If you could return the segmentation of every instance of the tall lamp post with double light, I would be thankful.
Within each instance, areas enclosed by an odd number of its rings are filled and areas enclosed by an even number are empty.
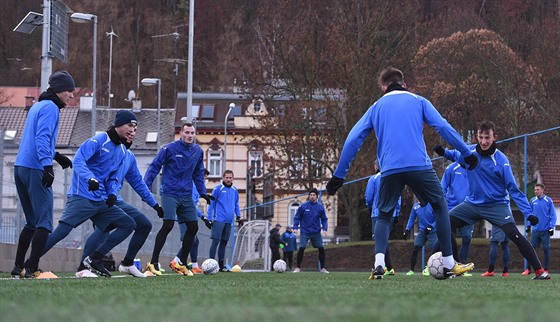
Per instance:
[[[224,160],[223,165],[224,163],[224,168],[222,172],[228,169],[227,168],[226,164],[227,162],[227,124],[229,116],[232,110],[236,106],[233,102],[229,104],[229,108],[226,114],[224,122]]]
[[[157,152],[155,153],[159,152],[160,147],[161,125],[161,79],[157,78],[145,78],[141,80],[141,84],[144,86],[151,86],[158,85],[157,102]]]
[[[73,13],[70,17],[72,21],[79,23],[86,23],[93,22],[93,66],[92,103],[92,109],[91,113],[92,117],[92,136],[96,134],[96,99],[97,93],[96,78],[97,58],[96,60],[97,52],[97,30],[98,20],[96,15],[84,13]]]

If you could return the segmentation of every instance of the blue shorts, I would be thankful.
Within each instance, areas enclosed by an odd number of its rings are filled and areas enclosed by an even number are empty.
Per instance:
[[[409,186],[423,207],[428,203],[433,204],[442,203],[442,208],[447,210],[447,205],[443,195],[443,191],[439,180],[434,170],[430,169],[428,170],[422,170],[397,173],[381,177],[380,182],[380,189],[378,203],[378,208],[380,213],[388,213],[392,214],[397,204],[398,200],[401,195],[405,185]]]
[[[54,201],[52,187],[46,188],[42,183],[43,171],[41,170],[18,166],[14,167],[14,175],[15,183],[19,199],[23,209],[26,220],[25,227],[32,230],[39,228],[44,228],[52,232],[53,228],[53,203]]]
[[[510,223],[515,224],[515,221],[507,204],[499,204],[492,206],[479,206],[471,204],[467,202],[463,202],[452,209],[449,214],[465,222],[471,226],[480,220],[486,220],[493,225],[501,228],[504,225]]]
[[[117,206],[108,207],[105,203],[105,201],[93,201],[83,197],[75,195],[69,196],[62,216],[58,222],[63,222],[75,228],[82,224],[88,219],[92,221],[94,225],[104,231],[108,228],[114,228],[120,226],[121,223],[133,222],[133,220],[121,209]]]
[[[492,226],[491,232],[491,236],[490,241],[493,242],[501,242],[499,243],[507,242],[508,240],[506,235],[503,230],[498,227],[494,226]]]
[[[532,232],[531,239],[531,245],[535,248],[539,247],[542,243],[543,248],[550,248],[550,236],[548,231],[537,231],[533,230]]]
[[[311,240],[312,246],[316,248],[324,247],[323,246],[323,241],[322,237],[321,232],[315,233],[310,234],[301,232],[300,235],[300,243],[299,247],[304,249],[307,245],[309,240]]]
[[[230,223],[226,223],[214,221],[212,224],[211,237],[211,239],[216,240],[229,241],[229,240],[231,233],[232,224]]]
[[[433,250],[434,246],[437,241],[437,236],[436,231],[437,230],[433,229],[432,230],[429,234],[426,234],[425,230],[420,230],[416,236],[414,240],[414,246],[417,247],[423,247],[426,242],[427,241],[428,241],[428,245],[431,250]]]
[[[190,221],[197,221],[198,219],[195,206],[192,197],[178,197],[174,196],[162,195],[161,198],[161,205],[163,209],[164,213],[163,220],[170,220],[177,221],[180,223]]]

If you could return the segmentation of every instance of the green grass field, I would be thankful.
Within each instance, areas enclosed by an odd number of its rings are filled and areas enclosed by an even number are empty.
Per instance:
[[[196,275],[190,278],[171,274],[143,279],[130,277],[85,279],[63,278],[48,280],[24,280],[12,279],[6,274],[0,274],[0,307],[1,321],[238,321],[468,321],[472,322],[491,321],[560,321],[560,279],[553,275],[549,281],[535,281],[516,273],[506,277],[481,278],[475,272],[473,276],[440,281],[417,274],[411,277],[400,274],[373,281],[368,279],[368,273],[332,272],[328,275],[314,272],[290,273],[245,273],[222,273],[212,276]]]

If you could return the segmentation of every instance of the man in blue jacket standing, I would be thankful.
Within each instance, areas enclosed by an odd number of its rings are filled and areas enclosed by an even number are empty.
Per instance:
[[[530,242],[535,249],[542,245],[544,253],[544,268],[546,272],[548,270],[550,259],[550,239],[554,234],[554,228],[557,220],[556,213],[553,201],[551,198],[544,194],[545,188],[544,184],[537,183],[534,189],[535,195],[530,202],[533,213],[538,219],[538,222],[533,228]],[[525,229],[528,234],[531,230],[531,222]],[[525,275],[530,274],[530,264],[529,267],[524,271]]]
[[[403,74],[400,70],[390,67],[381,72],[378,83],[385,94],[370,107],[349,133],[342,150],[338,166],[326,188],[331,196],[342,186],[352,160],[371,131],[374,130],[378,140],[377,149],[377,158],[382,171],[378,206],[379,210],[379,217],[375,227],[375,262],[373,270],[375,279],[381,279],[384,273],[385,261],[385,253],[389,236],[388,230],[395,207],[405,185],[410,187],[422,205],[431,204],[436,217],[436,229],[438,238],[441,242],[445,275],[451,277],[463,274],[473,268],[474,264],[463,264],[455,262],[452,252],[449,217],[446,203],[438,177],[433,169],[431,161],[427,153],[423,136],[424,122],[432,127],[447,141],[461,152],[470,168],[474,168],[478,161],[457,132],[439,113],[436,109],[426,98],[407,91]]]
[[[419,230],[414,240],[413,251],[412,249],[410,264],[410,269],[406,274],[407,276],[414,275],[414,271],[418,255],[418,254],[427,241],[432,251],[437,240],[435,225],[435,216],[432,208],[429,203],[426,206],[422,207],[418,201],[413,206],[407,223],[405,228],[404,237],[405,241],[408,239],[413,229],[416,218],[418,218],[418,226]],[[423,275],[430,275],[425,268],[423,271]]]
[[[39,101],[32,106],[28,113],[17,157],[15,163],[14,176],[16,188],[26,219],[26,223],[19,236],[14,268],[11,273],[14,277],[34,278],[41,274],[38,267],[40,257],[49,235],[53,229],[53,192],[51,187],[54,180],[53,159],[57,161],[63,168],[72,167],[70,159],[58,153],[55,149],[58,133],[60,110],[65,107],[74,96],[75,83],[71,75],[65,71],[57,71],[49,77],[49,88],[39,96]],[[32,245],[28,266],[24,268],[25,256],[31,244]]]
[[[551,279],[549,275],[542,266],[534,249],[526,238],[521,234],[517,228],[509,207],[510,197],[513,199],[525,217],[532,225],[536,225],[540,220],[534,215],[525,195],[520,190],[516,183],[508,158],[496,146],[496,140],[497,136],[494,123],[487,121],[483,121],[478,125],[477,134],[478,144],[468,147],[480,161],[472,171],[467,172],[469,184],[469,194],[465,200],[450,212],[452,231],[484,219],[488,221],[493,225],[502,229],[507,236],[518,248],[521,254],[535,269],[535,275],[533,279],[540,280]],[[445,150],[443,157],[463,163],[462,154],[454,150]],[[454,242],[453,250],[455,257],[457,248]]]
[[[329,273],[325,267],[325,253],[321,231],[322,229],[325,235],[328,229],[328,219],[323,205],[318,200],[318,190],[314,188],[309,191],[309,200],[301,205],[298,209],[295,215],[293,228],[296,235],[298,229],[301,229],[299,249],[298,248],[296,267],[293,273],[299,273],[304,254],[304,252],[308,242],[311,241],[313,247],[318,249],[319,256],[320,272],[323,273]]]
[[[195,142],[195,129],[192,124],[187,123],[182,126],[180,139],[166,145],[160,150],[148,168],[144,177],[147,186],[150,187],[162,168],[161,193],[161,201],[164,212],[163,225],[157,234],[151,260],[146,267],[151,273],[158,276],[162,275],[159,260],[159,256],[168,235],[174,225],[175,221],[186,224],[186,232],[183,236],[181,262],[185,264],[198,230],[198,218],[195,204],[192,197],[192,190],[196,189],[202,198],[210,205],[211,199],[207,194],[204,178],[203,150]],[[176,262],[173,270],[181,272],[185,275],[192,276],[192,272],[187,267]]]
[[[212,192],[212,196],[215,201],[208,208],[207,216],[211,223],[211,236],[212,242],[209,253],[209,258],[215,258],[217,249],[218,255],[218,262],[221,271],[228,271],[224,264],[226,247],[231,235],[231,231],[234,218],[241,225],[240,217],[239,196],[237,189],[233,184],[234,175],[232,170],[225,170],[222,177],[222,183],[214,188]]]

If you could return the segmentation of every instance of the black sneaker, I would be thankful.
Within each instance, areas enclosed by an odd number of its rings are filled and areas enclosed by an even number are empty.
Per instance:
[[[379,265],[372,271],[373,279],[382,279],[384,275],[385,271],[383,267],[380,265]]]
[[[39,276],[39,275],[43,272],[39,269],[34,270],[26,267],[25,269],[24,278],[35,278]]]
[[[24,278],[25,276],[25,269],[22,267],[17,266],[19,265],[15,265],[12,270],[11,272],[11,276],[14,278]]]
[[[109,271],[104,267],[102,259],[92,259],[88,256],[83,260],[83,264],[89,269],[95,273],[102,276],[107,277],[111,277],[111,275]]]
[[[532,278],[534,280],[546,280],[550,279],[550,276],[548,272],[544,271],[539,275],[537,275]]]

